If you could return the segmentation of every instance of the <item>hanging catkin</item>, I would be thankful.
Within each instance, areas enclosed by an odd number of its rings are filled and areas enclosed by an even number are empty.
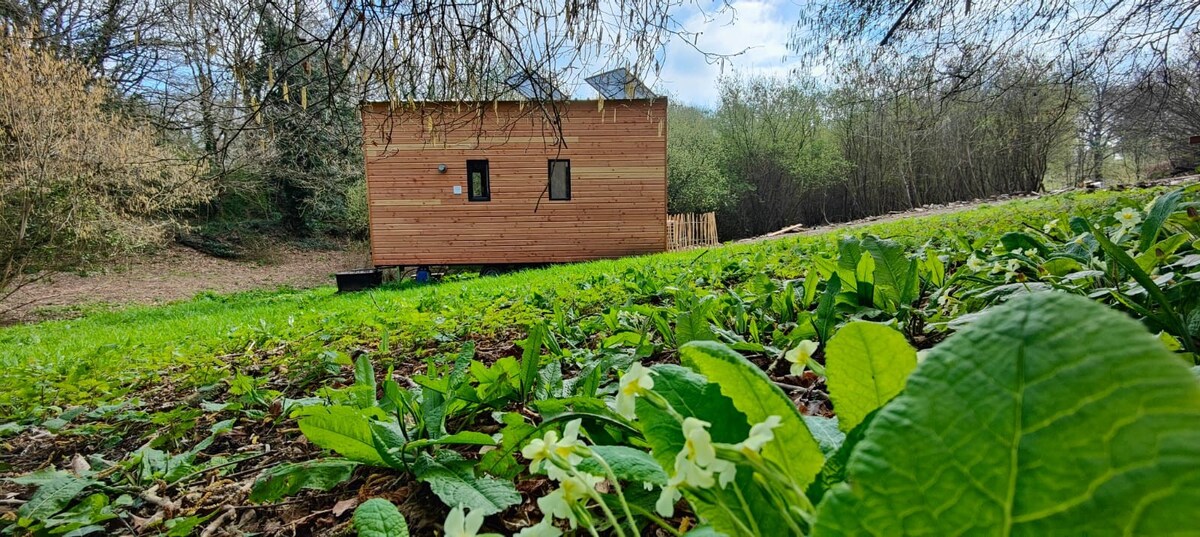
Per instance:
[[[302,86],[300,96],[301,102],[301,106],[302,110],[307,110],[307,86]]]

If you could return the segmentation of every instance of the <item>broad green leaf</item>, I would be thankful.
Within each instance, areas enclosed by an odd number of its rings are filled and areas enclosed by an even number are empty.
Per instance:
[[[749,425],[744,414],[738,411],[729,397],[722,394],[719,386],[687,368],[674,365],[656,365],[651,368],[654,373],[655,386],[654,391],[663,397],[674,410],[684,417],[694,417],[713,424],[709,432],[715,442],[738,443],[749,435]],[[682,447],[684,442],[680,422],[666,412],[646,403],[642,398],[636,404],[637,423],[651,448],[654,458],[665,468],[673,468],[675,456]]]
[[[940,257],[937,251],[928,247],[925,251],[925,257],[922,263],[923,270],[931,285],[938,288],[942,287],[945,283],[946,269],[945,264]]]
[[[802,287],[804,295],[802,303],[805,309],[811,306],[817,299],[817,287],[820,281],[818,270],[814,267],[810,267],[807,271],[804,278]]]
[[[31,498],[18,509],[18,513],[21,518],[36,520],[46,519],[62,510],[84,490],[95,482],[91,480],[69,475],[64,475],[44,483],[35,491]]]
[[[860,258],[852,280],[856,282],[856,289],[859,299],[859,304],[872,304],[874,300],[875,289],[874,284],[874,275],[875,265],[874,258],[869,255],[865,255]]]
[[[448,405],[447,396],[442,392],[432,389],[424,389],[421,394],[420,409],[426,432],[429,437],[439,437],[446,435],[445,424],[445,416]]]
[[[1186,334],[1186,328],[1183,319],[1176,314],[1171,302],[1151,276],[1139,267],[1135,260],[1130,257],[1121,247],[1116,245],[1102,233],[1097,233],[1091,228],[1091,224],[1082,218],[1073,218],[1071,222],[1081,221],[1084,226],[1088,227],[1107,255],[1129,273],[1163,311],[1162,323],[1176,334]],[[1184,345],[1191,351],[1195,350],[1189,342]]]
[[[490,436],[481,432],[471,431],[460,431],[460,432],[435,439],[417,440],[408,444],[410,448],[415,449],[432,445],[460,445],[491,446],[495,446],[495,440]]]
[[[839,428],[839,421],[837,417],[810,416],[806,415],[803,418],[814,438],[817,442],[823,454],[828,457],[837,451],[843,443],[846,435]]]
[[[903,246],[892,240],[884,240],[869,236],[862,240],[862,247],[868,251],[875,260],[875,287],[897,307],[910,305],[917,298],[919,291],[919,280],[916,262],[908,257]],[[884,304],[875,304],[882,308]]]
[[[359,463],[347,460],[325,459],[295,463],[286,463],[269,468],[254,482],[250,495],[250,500],[257,503],[270,502],[293,495],[303,489],[326,491],[349,479]]]
[[[1038,239],[1029,233],[1021,232],[1008,232],[1001,236],[1000,241],[1007,251],[1011,252],[1017,249],[1034,249],[1038,251],[1040,255],[1046,255],[1049,251]]]
[[[725,345],[714,342],[693,342],[680,348],[680,360],[710,379],[716,379],[722,394],[730,398],[737,409],[746,416],[747,421],[752,424],[763,422],[771,415],[779,416],[782,420],[775,432],[775,440],[764,445],[761,456],[779,465],[800,488],[808,485],[821,468],[824,458],[819,446],[808,429],[795,405],[766,375],[761,369]]]
[[[905,392],[881,409],[848,463],[849,485],[840,485],[821,502],[814,535],[972,535],[989,536],[1096,535],[1164,535],[1193,533],[1200,524],[1200,403],[1200,387],[1184,365],[1138,323],[1117,312],[1080,297],[1056,292],[1015,298],[934,348],[910,377]]]
[[[540,322],[530,325],[526,339],[517,342],[524,348],[520,364],[520,391],[523,399],[528,400],[533,394],[539,379],[539,371],[541,367],[541,353],[546,334],[546,326]]]
[[[353,520],[354,527],[360,537],[409,537],[409,531],[406,521],[395,505],[389,501],[381,498],[372,498],[359,505],[354,511]]]
[[[1047,273],[1056,276],[1066,276],[1082,269],[1081,265],[1077,260],[1066,257],[1059,257],[1042,262],[1040,266]]]
[[[70,532],[87,526],[118,518],[110,506],[109,499],[104,493],[97,492],[90,495],[77,502],[69,508],[45,520],[44,523],[47,528],[56,528],[53,533],[58,534]]]
[[[462,458],[457,453],[450,451],[438,451],[436,458],[424,453],[418,458],[413,470],[419,481],[428,483],[435,494],[448,506],[462,505],[473,511],[478,510],[487,515],[494,514],[520,502],[522,498],[510,481],[483,477],[477,477],[474,473],[473,463]]]
[[[501,442],[497,449],[489,451],[483,455],[478,467],[483,472],[493,475],[508,478],[514,477],[522,467],[518,463],[513,455],[522,445],[524,441],[535,433],[538,429],[525,421],[524,417],[519,412],[507,412],[499,418],[505,426],[500,430]]]
[[[870,259],[870,256],[864,256],[859,239],[852,237],[840,239],[838,247],[837,273],[844,284],[850,285],[853,281],[856,285],[862,283],[869,283],[869,281],[859,278],[863,264],[862,259]]]
[[[393,422],[377,421],[370,421],[369,425],[373,447],[386,465],[395,469],[406,469],[407,467],[404,457],[404,450],[409,444],[406,439],[401,425]]]
[[[1140,231],[1139,250],[1143,252],[1150,250],[1151,245],[1155,244],[1160,230],[1165,222],[1175,210],[1182,195],[1182,191],[1176,190],[1163,195],[1156,199],[1147,213],[1145,219],[1141,225]]]
[[[748,436],[749,426],[745,417],[721,391],[716,383],[709,383],[706,378],[686,368],[673,365],[658,365],[651,368],[655,373],[655,392],[661,395],[682,417],[693,417],[712,423],[709,431],[714,441],[726,443],[740,442]],[[709,489],[705,498],[688,495],[688,499],[696,514],[720,530],[730,535],[746,533],[740,529],[739,520],[753,520],[759,525],[760,535],[786,535],[788,531],[785,523],[774,506],[754,480],[754,472],[748,468],[739,468],[734,483],[724,489],[718,488]],[[674,458],[684,445],[680,421],[640,397],[636,402],[637,423],[641,428],[654,458],[662,468],[674,468]],[[690,345],[717,344],[709,342],[698,342]]]
[[[681,345],[691,341],[708,340],[715,340],[716,337],[711,328],[711,324],[708,317],[709,308],[697,302],[693,308],[679,313],[676,320],[675,332],[676,344]]]
[[[866,431],[878,413],[877,411],[870,414],[857,426],[848,433],[842,433],[834,423],[833,432],[841,435],[840,444],[832,453],[827,452],[825,461],[820,472],[806,491],[809,500],[815,505],[819,503],[829,489],[846,481],[846,466],[858,443],[862,441]]]
[[[662,466],[647,452],[627,446],[613,445],[597,445],[590,448],[595,455],[603,459],[609,466],[618,479],[648,483],[661,486],[666,484],[668,477]],[[605,475],[603,468],[595,459],[589,458],[582,460],[578,466],[581,470],[597,475]]]
[[[811,320],[814,329],[822,343],[828,341],[838,320],[836,308],[837,296],[841,289],[841,280],[835,273],[826,283],[826,287],[820,298],[814,315]]]
[[[908,376],[917,365],[916,351],[899,332],[885,325],[863,321],[855,321],[844,325],[827,344],[825,368],[830,399],[838,416],[841,431],[849,431],[859,424],[866,415],[883,405],[901,392]]]
[[[1148,272],[1151,270],[1185,244],[1190,237],[1189,233],[1178,233],[1160,241],[1149,248],[1137,256],[1135,260],[1139,267]]]
[[[314,409],[306,416],[299,420],[299,427],[307,439],[319,447],[333,451],[351,460],[378,466],[386,465],[373,444],[369,419],[356,409],[342,405]]]

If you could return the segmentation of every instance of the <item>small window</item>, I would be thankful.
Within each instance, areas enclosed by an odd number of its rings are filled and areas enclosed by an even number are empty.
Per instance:
[[[490,201],[490,192],[489,169],[488,160],[467,160],[468,201]]]
[[[548,161],[549,187],[549,194],[550,200],[571,200],[571,186],[570,161],[563,159],[553,159]]]

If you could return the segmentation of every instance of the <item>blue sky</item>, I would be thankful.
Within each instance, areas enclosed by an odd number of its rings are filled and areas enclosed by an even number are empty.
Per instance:
[[[730,54],[746,51],[728,60],[724,68],[724,74],[740,73],[748,75],[785,75],[791,67],[787,59],[789,53],[787,46],[788,38],[799,16],[800,4],[786,0],[735,0],[724,11],[719,11],[720,2],[711,3],[706,10],[691,4],[677,14],[677,20],[689,31],[701,33],[696,47],[711,53]],[[673,40],[666,48],[662,73],[658,80],[647,81],[657,92],[669,94],[681,102],[706,107],[715,107],[718,103],[716,82],[722,73],[721,64],[709,65],[704,56],[685,43]]]

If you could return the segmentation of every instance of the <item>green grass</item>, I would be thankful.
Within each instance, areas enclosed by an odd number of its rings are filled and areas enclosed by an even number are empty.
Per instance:
[[[827,233],[752,244],[551,267],[489,278],[342,295],[327,287],[302,291],[249,292],[225,296],[206,294],[178,303],[89,314],[79,319],[8,327],[0,330],[0,417],[21,420],[52,415],[60,409],[76,405],[96,405],[120,400],[144,387],[168,382],[184,388],[215,384],[250,365],[294,372],[359,348],[386,347],[382,365],[453,351],[462,340],[507,341],[520,337],[529,323],[538,318],[571,318],[653,295],[655,287],[675,285],[717,286],[717,277],[743,281],[758,272],[785,279],[802,275],[810,252],[829,250],[846,228]],[[853,230],[897,239],[906,244],[943,243],[955,234],[968,237],[1000,225],[1016,229],[1075,214],[1106,210],[1121,197],[1141,203],[1151,198],[1152,191],[1078,193],[995,204],[961,212],[873,224]]]

